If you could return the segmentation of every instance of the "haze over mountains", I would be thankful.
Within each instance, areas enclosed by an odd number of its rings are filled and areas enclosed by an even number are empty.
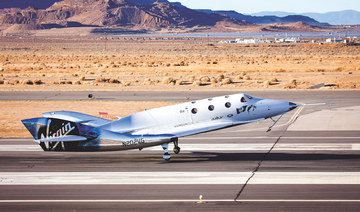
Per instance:
[[[310,17],[320,22],[328,23],[332,25],[359,25],[360,23],[360,12],[353,10],[345,10],[343,11],[334,12],[320,13],[304,13],[298,14],[294,13],[282,12],[264,12],[254,13],[251,15],[256,16],[274,16],[283,17],[291,15],[301,15]]]
[[[256,30],[264,31],[299,30],[316,30],[320,27],[326,26],[329,24],[319,22],[312,18],[301,15],[289,15],[284,17],[272,16],[256,16],[246,15],[233,11],[193,10],[184,6],[177,2],[170,2],[166,0],[14,0],[10,1],[0,1],[0,8],[3,14],[0,14],[0,26],[3,31],[7,27],[12,27],[16,30],[29,30],[70,27],[120,27],[135,30],[160,31],[161,30],[177,30],[196,31],[203,30],[228,31],[236,31],[244,29],[244,27],[252,27]]]

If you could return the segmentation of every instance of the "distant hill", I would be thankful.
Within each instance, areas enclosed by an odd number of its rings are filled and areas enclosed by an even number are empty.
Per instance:
[[[343,11],[334,12],[322,13],[305,13],[299,14],[283,12],[275,11],[277,12],[262,12],[251,14],[254,16],[277,16],[282,17],[290,15],[302,15],[310,17],[320,22],[323,22],[328,23],[332,25],[360,25],[360,12],[353,10],[345,10]]]
[[[52,5],[56,2],[59,2],[63,0],[2,0],[4,1],[0,1],[0,9],[9,8],[17,8],[24,9],[30,6],[31,7],[39,9],[46,9]],[[146,5],[150,5],[156,2],[157,1],[161,3],[167,3],[180,7],[185,7],[178,2],[169,2],[166,0],[127,0],[135,4]]]
[[[8,13],[0,15],[0,24],[10,25],[17,24],[30,24],[37,28],[58,28],[72,26],[86,26],[127,27],[131,28],[153,30],[165,28],[187,28],[203,26],[211,27],[226,26],[236,27],[249,24],[248,23],[217,14],[207,14],[200,12],[181,6],[177,6],[170,4],[165,0],[160,1],[144,0],[64,0],[55,3],[46,9],[38,9],[31,7],[16,12]]]
[[[321,23],[312,18],[306,16],[300,15],[286,15],[285,17],[281,17],[274,15],[257,16],[247,15],[242,14],[232,10],[233,11],[203,10],[197,10],[208,14],[215,13],[215,14],[226,15],[233,18],[240,20],[244,20],[251,23],[262,24],[285,23],[283,24],[301,22],[313,26],[325,26],[329,24],[325,23]]]

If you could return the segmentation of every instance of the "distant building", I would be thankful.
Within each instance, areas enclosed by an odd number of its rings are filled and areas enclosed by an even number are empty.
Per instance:
[[[236,41],[220,41],[217,43],[222,44],[227,44],[232,43],[236,43]]]
[[[327,40],[326,38],[326,43],[342,43],[343,41],[343,40],[339,38],[335,39],[337,38],[328,38]]]
[[[238,43],[247,44],[251,44],[264,43],[264,42],[263,40],[253,39],[239,39],[241,38],[235,40],[237,44]]]
[[[291,38],[285,38],[275,39],[275,42],[278,43],[300,43],[300,38],[296,38],[295,37]]]

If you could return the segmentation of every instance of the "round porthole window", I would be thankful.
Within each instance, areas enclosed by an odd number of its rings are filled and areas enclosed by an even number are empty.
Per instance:
[[[231,107],[231,103],[230,102],[226,102],[225,105],[226,108],[230,108]]]
[[[209,105],[208,109],[209,111],[213,111],[214,109],[214,105]]]
[[[197,108],[194,108],[190,111],[194,114],[196,114],[198,112]]]

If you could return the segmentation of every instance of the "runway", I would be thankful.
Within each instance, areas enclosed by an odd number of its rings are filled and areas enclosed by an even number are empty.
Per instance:
[[[176,155],[171,152],[173,157],[168,163],[163,160],[161,146],[136,151],[85,153],[65,152],[43,152],[37,144],[30,139],[0,139],[0,211],[95,211],[104,210],[117,211],[121,210],[128,211],[138,210],[155,211],[163,210],[186,211],[192,210],[203,211],[316,211],[358,211],[360,206],[360,129],[357,124],[359,99],[350,99],[360,92],[349,92],[329,93],[320,99],[314,98],[322,93],[312,93],[307,97],[295,92],[284,92],[280,97],[292,100],[299,95],[299,101],[309,103],[320,102],[324,100],[334,100],[334,104],[319,108],[309,107],[300,112],[299,117],[295,117],[297,110],[287,114],[271,132],[265,132],[271,121],[265,121],[179,139],[181,153]],[[342,119],[346,120],[343,128],[333,130]],[[325,121],[309,123],[308,118],[315,120],[319,118]],[[203,196],[202,204],[198,203],[200,194]],[[323,110],[326,115],[330,119],[323,118]],[[336,111],[341,112],[341,116],[336,115]],[[258,97],[264,97],[259,92]]]

